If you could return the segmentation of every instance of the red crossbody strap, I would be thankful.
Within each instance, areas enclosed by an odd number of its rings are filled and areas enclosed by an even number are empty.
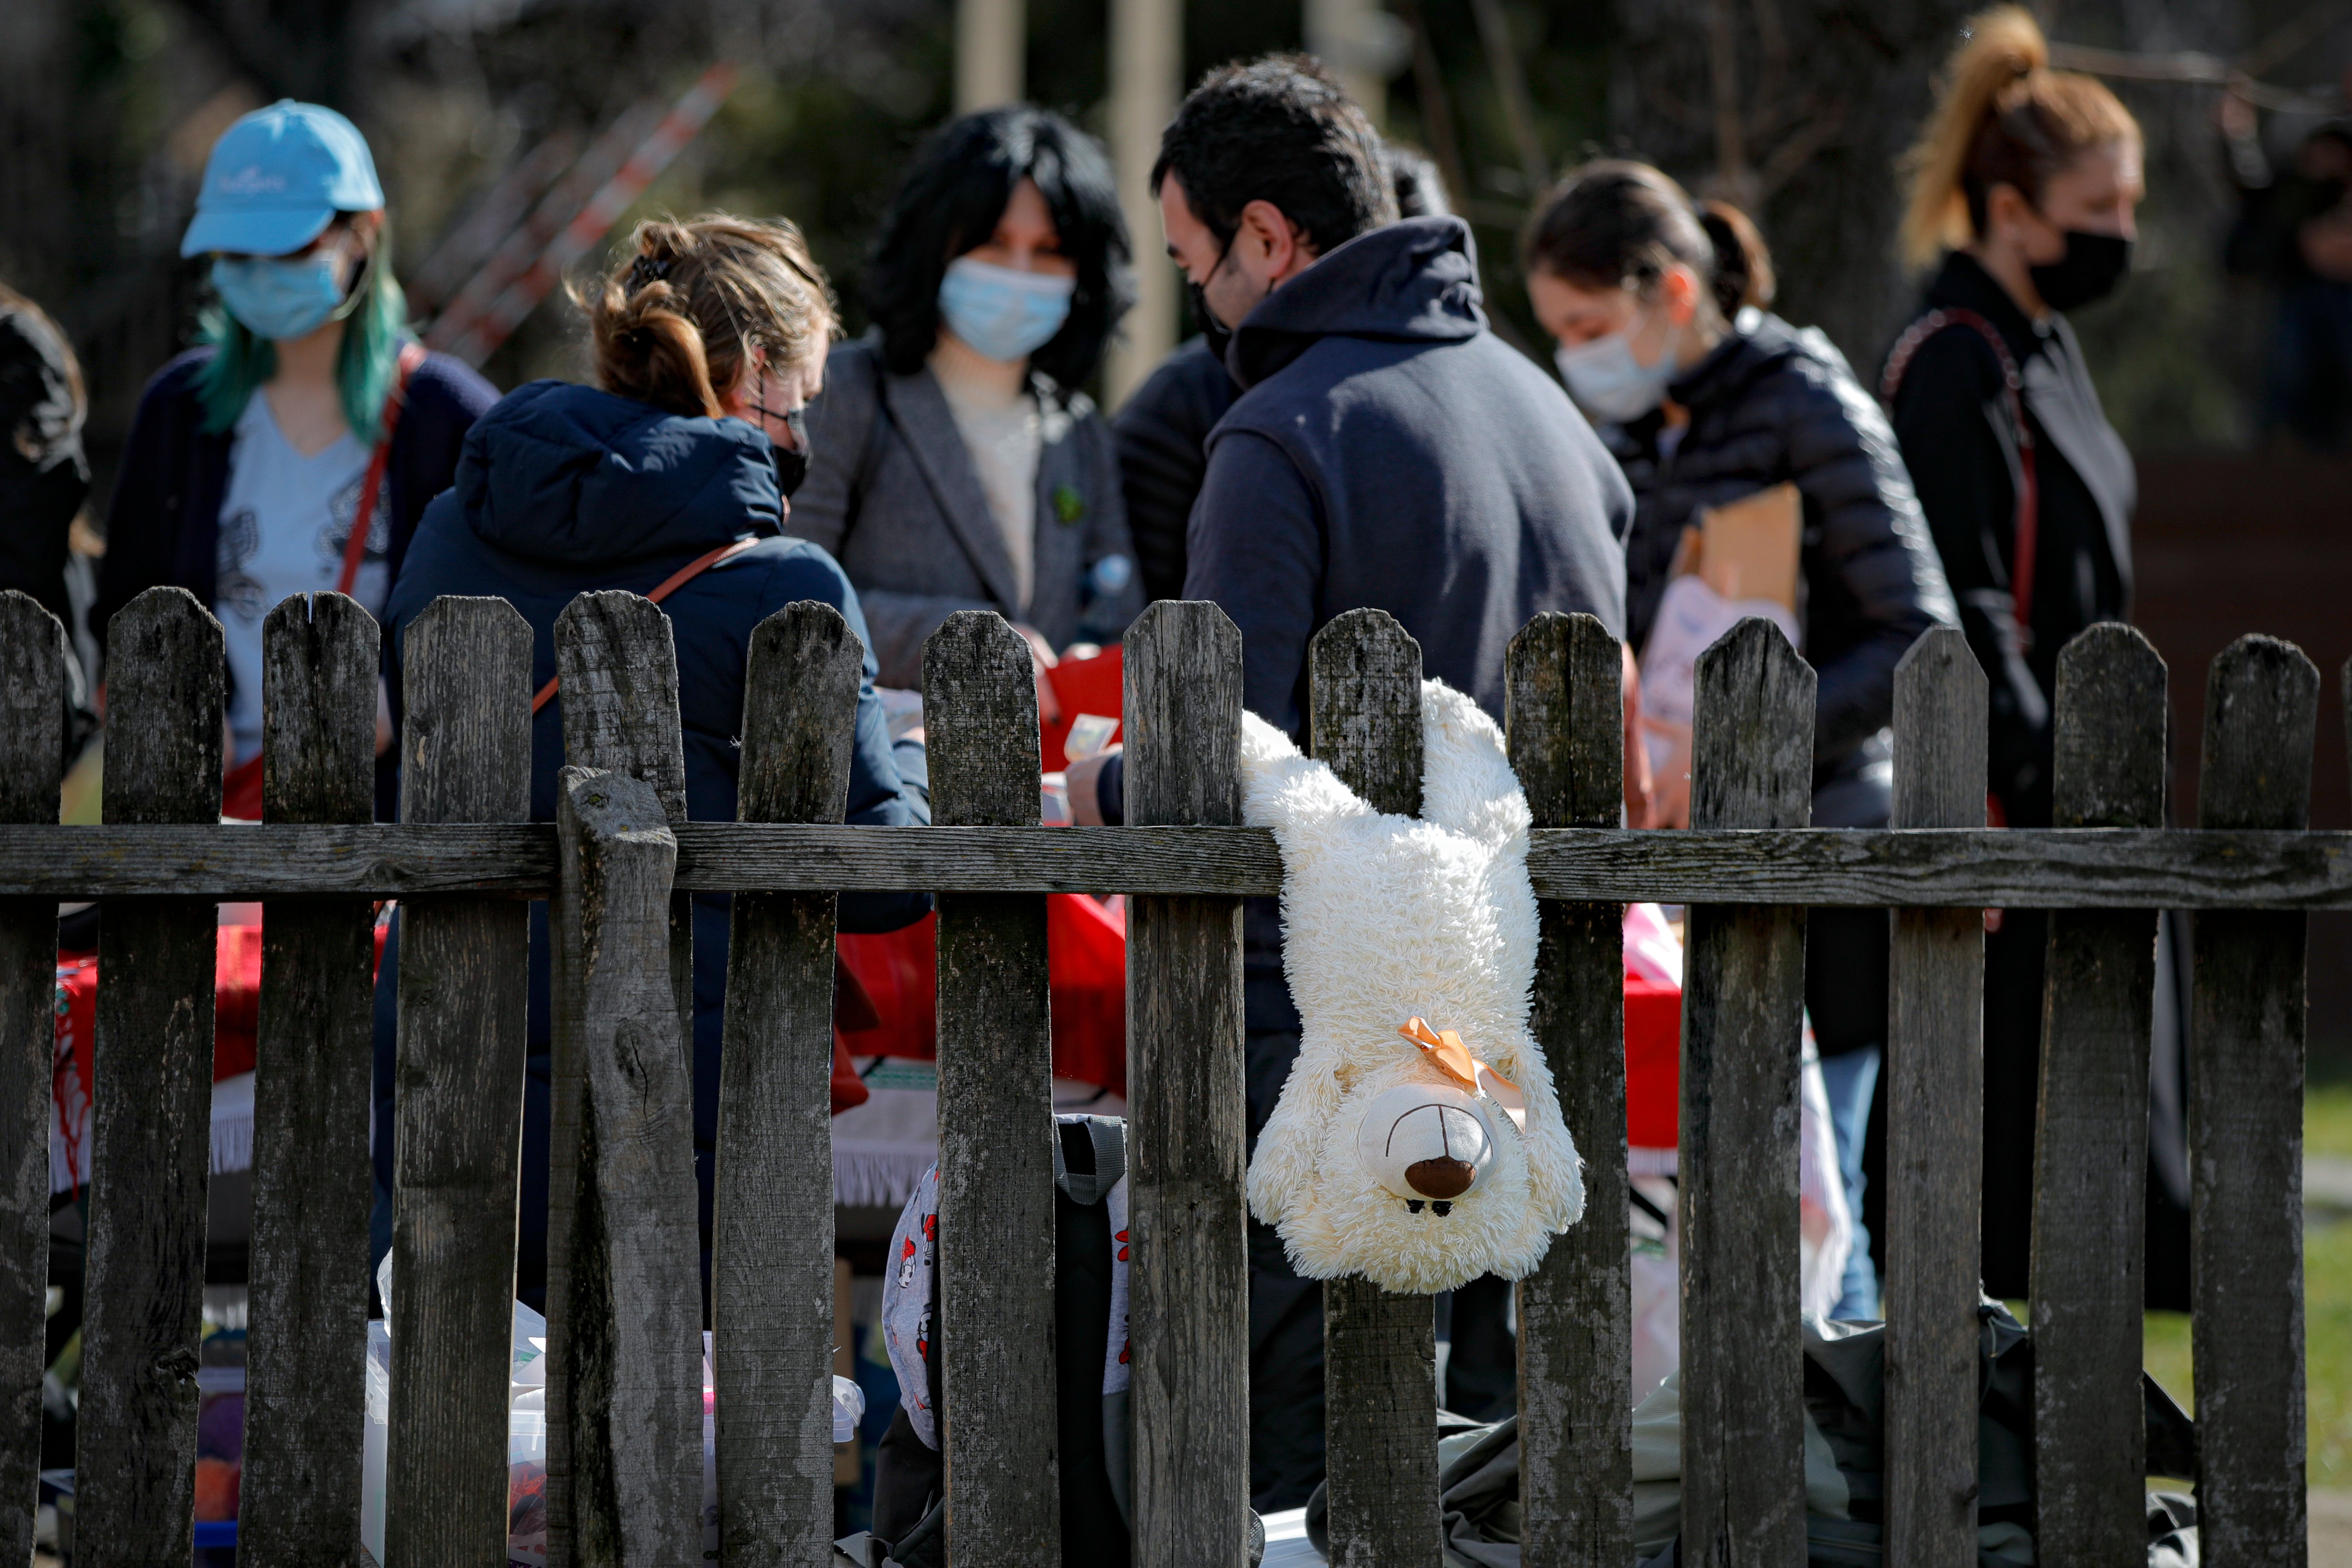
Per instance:
[[[378,494],[388,468],[394,437],[401,412],[404,406],[407,383],[427,356],[425,350],[413,341],[402,344],[393,384],[382,413],[380,438],[373,450],[354,511],[352,531],[345,548],[336,592],[350,595],[364,560]]]
[[[738,540],[711,551],[689,563],[661,582],[645,595],[649,602],[659,604],[685,584],[707,571],[761,542],[759,537]],[[531,710],[535,716],[557,695],[558,679],[551,679],[534,696]]]
[[[1931,338],[1952,326],[1974,330],[1993,351],[2003,374],[2005,400],[2018,447],[2021,470],[2014,524],[2011,573],[2013,615],[2021,646],[2031,647],[2031,621],[2038,535],[2038,481],[2035,443],[2024,414],[2022,373],[2005,339],[1991,321],[1978,312],[1956,307],[1930,311],[1911,324],[1898,339],[1888,357],[1880,389],[1881,401],[1891,412],[1900,384],[1918,350]]]

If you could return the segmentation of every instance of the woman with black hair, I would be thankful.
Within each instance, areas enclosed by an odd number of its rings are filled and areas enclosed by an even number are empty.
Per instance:
[[[1041,672],[1071,642],[1115,637],[1140,607],[1114,439],[1079,385],[1096,372],[1109,334],[1132,300],[1129,244],[1108,160],[1098,144],[1054,112],[1021,104],[967,116],[942,128],[921,147],[882,224],[866,274],[864,294],[877,330],[831,352],[824,395],[810,405],[810,469],[783,527],[836,556],[863,600],[884,685],[919,689],[925,641],[957,609],[996,609],[1024,632],[1039,656],[1041,704],[1052,706]]]

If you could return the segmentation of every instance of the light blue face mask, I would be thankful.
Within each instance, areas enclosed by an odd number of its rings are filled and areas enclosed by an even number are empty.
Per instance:
[[[1631,350],[1630,328],[1574,346],[1561,345],[1555,350],[1555,362],[1573,400],[1591,419],[1619,425],[1635,419],[1659,405],[1676,372],[1675,354],[1663,349],[1655,365],[1641,365]]]
[[[349,314],[359,301],[362,290],[344,289],[337,261],[340,251],[323,246],[313,253],[293,258],[217,258],[212,266],[211,279],[228,312],[257,336],[275,342],[301,338],[337,316]]]
[[[1008,363],[1023,361],[1053,338],[1068,317],[1075,289],[1075,279],[1015,269],[982,262],[966,255],[950,263],[937,298],[943,322],[957,337],[984,357]]]

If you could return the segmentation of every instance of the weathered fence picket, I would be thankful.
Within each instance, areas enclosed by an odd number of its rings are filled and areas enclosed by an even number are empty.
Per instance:
[[[2302,1568],[2307,1550],[2301,1177],[2306,916],[2294,912],[2210,911],[2196,921],[2188,1087],[2192,1212],[2192,1333],[2200,1439],[2200,1549],[2217,1563]],[[2244,637],[2216,657],[2210,672],[2198,807],[2201,826],[2297,829],[2307,825],[2319,680],[2317,668],[2294,647],[2268,637]]]
[[[41,1386],[45,1360],[50,1183],[48,1151],[55,1026],[53,1006],[58,917],[54,900],[0,898],[0,1167],[9,1173],[0,1189],[0,1554],[9,1563],[30,1560],[42,1432]],[[65,749],[67,645],[62,626],[36,599],[11,589],[0,595],[0,823],[55,824]]]
[[[361,1519],[370,1217],[373,1189],[367,1146],[373,1066],[373,909],[363,897],[268,903],[257,1019],[246,1410],[250,1436],[242,1451],[238,1561],[266,1568],[353,1562]],[[373,818],[379,638],[377,624],[350,597],[326,593],[286,597],[264,618],[264,819],[364,823]]]
[[[2157,921],[2153,907],[2054,910],[2050,917],[2033,1201],[2032,1280],[2035,1384],[2037,1534],[2044,1560],[2102,1568],[2135,1568],[2147,1561],[2144,1404],[2141,1392],[2147,1117]],[[2138,633],[2114,623],[2088,628],[2060,652],[2055,694],[2053,820],[2065,829],[2156,827],[2165,815],[2167,673],[2160,658]]]
[[[597,1567],[682,1568],[701,1559],[700,1311],[692,1137],[692,1079],[687,1021],[669,976],[671,883],[677,848],[659,795],[649,783],[617,773],[567,765],[558,778],[558,821],[565,879],[551,922],[554,942],[572,955],[565,972],[571,1047],[580,1078],[576,1194],[560,1355],[549,1371],[566,1391],[570,1500],[569,1563]]]
[[[1249,1489],[1248,1296],[1244,1188],[1244,1113],[1241,906],[1238,899],[1138,896],[1128,900],[1129,1295],[1136,1568],[1242,1568]],[[1190,602],[1150,605],[1124,637],[1125,817],[1131,826],[1240,824],[1238,734],[1242,705],[1241,633],[1214,604]]]
[[[1427,1296],[1388,1293],[1360,1278],[1325,1282],[1326,1420],[1331,1563],[1339,1568],[1427,1563],[1435,1550],[1440,1523],[1434,1440],[1436,1399],[1433,1301]],[[1361,608],[1333,618],[1310,642],[1308,724],[1311,754],[1329,763],[1336,777],[1376,811],[1417,817],[1422,795],[1421,648],[1387,612]]]
[[[1539,950],[1529,1025],[1553,1075],[1564,1121],[1584,1162],[1585,1209],[1581,1221],[1555,1241],[1538,1269],[1517,1287],[1523,1552],[1528,1563],[1570,1568],[1620,1568],[1633,1558],[1631,1437],[1631,1272],[1628,1249],[1627,1117],[1623,1047],[1622,910],[1617,903],[1545,900],[1539,906]],[[1622,823],[1623,705],[1622,647],[1594,616],[1546,615],[1532,620],[1512,642],[1508,668],[1508,751],[1538,827],[1612,828]]]
[[[1883,1500],[1886,1561],[1927,1568],[1975,1568],[1978,1432],[1974,1422],[1955,1418],[1975,1397],[1977,1372],[1982,1098],[1983,923],[1979,912],[1964,910],[1898,910],[1893,913],[1885,1069],[1889,1076]],[[1896,670],[1894,718],[1894,827],[1981,826],[1985,815],[1987,682],[1962,633],[1951,627],[1933,629],[1913,645]]]
[[[388,1568],[502,1568],[507,1550],[509,1421],[500,1402],[483,1396],[509,1378],[527,1031],[529,907],[518,900],[425,895],[405,900],[398,915],[397,1028],[391,1366],[384,1546]],[[524,821],[530,816],[530,626],[500,599],[443,597],[418,616],[404,633],[401,817],[413,825]]]
[[[551,1568],[685,1563],[699,1550],[699,1308],[689,1034],[692,1013],[691,900],[675,891],[675,825],[687,816],[675,647],[667,617],[647,599],[624,592],[581,594],[556,619],[554,640],[567,767],[558,785],[560,897],[551,914],[552,1074],[548,1263],[548,1561]],[[604,789],[586,789],[575,769],[606,776]]]
[[[1239,1568],[1248,1474],[1238,899],[1279,888],[1270,837],[1238,825],[1241,646],[1211,605],[1155,605],[1126,641],[1129,821],[1122,829],[1038,829],[1034,673],[1026,646],[998,616],[954,616],[932,640],[925,679],[938,826],[919,833],[841,827],[861,651],[838,612],[801,604],[752,637],[738,823],[689,823],[668,623],[632,595],[583,595],[556,635],[568,762],[557,825],[530,825],[530,633],[512,608],[490,599],[436,604],[407,631],[401,826],[370,823],[376,628],[350,601],[328,594],[274,609],[266,626],[268,777],[260,827],[217,824],[223,702],[220,630],[190,595],[144,594],[111,626],[107,826],[52,822],[64,742],[64,643],[55,618],[21,595],[0,595],[0,1137],[16,1139],[14,1183],[0,1190],[0,1550],[28,1551],[46,1277],[54,900],[108,900],[102,928],[79,1452],[77,1560],[99,1564],[184,1561],[190,1549],[217,900],[268,899],[257,1086],[251,1347],[242,1550],[255,1563],[353,1560],[356,1535],[371,995],[368,900],[397,896],[402,908],[387,1559],[392,1564],[502,1563],[528,900],[554,899],[554,1135],[550,1243],[550,1562],[686,1563],[700,1542],[699,1299],[692,1227],[691,893],[734,893],[711,1266],[723,1560],[735,1564],[821,1561],[830,1531],[831,1232],[824,1153],[837,890],[938,888],[945,1441],[960,1561],[1037,1568],[1060,1562],[1045,892],[1129,892],[1136,1561]],[[1523,1541],[1528,1563],[1618,1568],[1631,1554],[1621,913],[1634,898],[1691,903],[1683,1037],[1683,1561],[1695,1566],[1803,1559],[1796,1099],[1805,907],[1894,910],[1885,1547],[1889,1563],[1959,1565],[1972,1552],[1983,906],[2061,911],[2051,921],[2033,1268],[2039,1557],[2118,1568],[2145,1557],[2138,1390],[2141,1198],[2156,907],[2197,909],[2190,1065],[2203,1547],[2213,1561],[2300,1564],[2305,1529],[2300,1251],[2304,911],[2352,906],[2352,835],[2305,833],[2318,677],[2298,652],[2242,639],[2215,662],[2197,828],[2163,821],[2165,668],[2136,633],[2103,626],[2060,659],[2054,830],[1984,830],[1984,682],[1957,633],[1931,634],[1898,671],[1895,826],[1813,833],[1808,821],[1814,684],[1787,639],[1744,622],[1700,660],[1693,832],[1617,831],[1621,652],[1591,617],[1539,617],[1509,659],[1509,745],[1536,822],[1529,873],[1543,905],[1533,1024],[1587,1166],[1588,1213],[1519,1289]],[[1332,1562],[1427,1564],[1438,1531],[1429,1299],[1325,1288]],[[1309,746],[1377,808],[1418,813],[1421,650],[1393,619],[1365,610],[1339,617],[1310,649]]]
[[[941,1364],[950,1553],[957,1561],[1002,1568],[1049,1568],[1061,1561],[1054,1285],[1055,1263],[1049,998],[1045,900],[1039,893],[942,892],[937,920],[940,1143],[940,1300],[934,1310]],[[1034,826],[1040,823],[1035,682],[1029,645],[998,615],[966,610],[949,616],[925,649],[924,709],[936,822]]]
[[[718,1478],[723,1559],[733,1568],[809,1564],[824,1559],[832,1523],[831,1386],[835,1237],[829,1126],[837,893],[738,893],[732,901],[715,1181],[711,1308]],[[864,648],[836,609],[806,601],[774,614],[755,629],[749,649],[739,792],[740,820],[840,823],[845,812]]]
[[[217,915],[209,901],[171,898],[109,904],[101,910],[85,1284],[84,1352],[77,1444],[77,1562],[107,1568],[185,1561],[191,1557],[198,1387],[195,1380],[207,1222]],[[137,596],[110,623],[107,664],[110,726],[102,807],[110,823],[216,823],[221,803],[225,666],[220,626],[184,588],[153,588]]]
[[[1680,1188],[1682,1525],[1677,1561],[1696,1568],[1804,1561],[1798,1116],[1805,921],[1801,906],[1693,906],[1688,912],[1681,1066]],[[1693,827],[1802,827],[1810,822],[1816,677],[1771,623],[1748,618],[1697,661],[1690,805]]]

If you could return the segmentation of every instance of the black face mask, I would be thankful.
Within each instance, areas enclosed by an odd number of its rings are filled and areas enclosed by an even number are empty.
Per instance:
[[[1192,313],[1197,329],[1203,338],[1208,350],[1221,364],[1224,363],[1233,334],[1213,313],[1206,303],[1204,287],[1196,283],[1188,285]]]
[[[2030,268],[2032,279],[2043,301],[2055,310],[2069,311],[2104,298],[2117,287],[2129,269],[2134,242],[2120,236],[2069,230],[2064,233],[2065,251],[2058,262]]]
[[[780,493],[788,500],[800,487],[807,475],[811,453],[811,443],[806,426],[804,408],[796,408],[786,414],[770,416],[781,420],[792,433],[796,444],[791,449],[772,441],[772,451]]]

